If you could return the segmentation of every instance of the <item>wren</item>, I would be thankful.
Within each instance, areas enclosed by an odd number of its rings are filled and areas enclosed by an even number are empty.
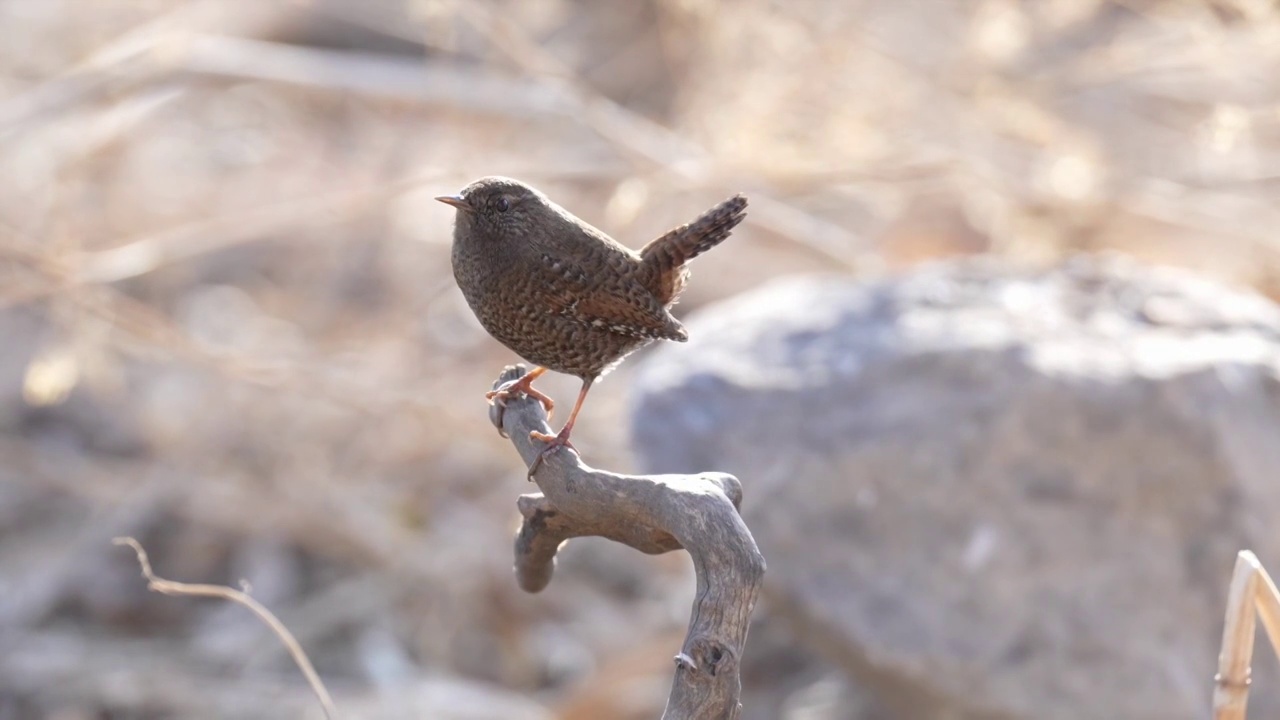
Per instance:
[[[537,367],[485,396],[491,401],[522,392],[542,402],[550,417],[555,402],[531,386],[547,369],[581,378],[581,391],[564,427],[554,436],[534,431],[532,437],[547,443],[527,472],[531,480],[546,454],[569,445],[574,422],[593,383],[637,350],[656,340],[687,341],[687,329],[669,313],[689,279],[688,262],[726,239],[744,217],[747,201],[741,194],[724,201],[690,223],[674,228],[635,252],[548,199],[543,193],[520,181],[502,177],[484,177],[465,187],[459,194],[434,198],[457,208],[452,247],[452,262],[455,278],[467,302],[485,330],[509,349]]]

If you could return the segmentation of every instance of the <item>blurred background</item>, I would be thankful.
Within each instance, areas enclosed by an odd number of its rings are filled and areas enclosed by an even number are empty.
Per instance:
[[[737,191],[751,196],[750,217],[727,244],[699,260],[678,316],[786,274],[832,272],[869,280],[938,258],[987,253],[1039,265],[1082,251],[1118,251],[1272,295],[1279,293],[1280,13],[1269,0],[738,0],[262,0],[0,0],[0,718],[318,717],[314,700],[277,640],[239,606],[148,594],[132,555],[108,540],[134,534],[150,550],[157,574],[181,581],[245,583],[296,633],[345,711],[367,717],[642,718],[660,715],[691,603],[692,571],[684,553],[651,558],[598,540],[572,543],[549,590],[523,595],[510,574],[516,495],[530,491],[517,455],[489,424],[482,395],[512,355],[481,331],[455,287],[448,262],[453,210],[430,200],[487,173],[520,177],[633,248]],[[779,662],[745,678],[748,707],[796,708],[827,663],[763,622],[747,647]],[[639,355],[591,393],[574,440],[592,466],[634,471],[625,412],[629,379]],[[578,381],[549,375],[541,387],[567,404]]]

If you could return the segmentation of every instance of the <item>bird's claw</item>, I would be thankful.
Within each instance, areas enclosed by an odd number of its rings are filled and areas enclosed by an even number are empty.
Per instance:
[[[489,415],[491,422],[497,429],[501,437],[505,439],[510,437],[505,430],[504,423],[506,407],[505,398],[497,398],[490,402]]]
[[[555,403],[551,398],[532,387],[532,382],[545,371],[539,368],[502,383],[492,390],[485,393],[485,398],[490,404],[489,417],[503,438],[509,437],[504,428],[504,419],[506,407],[506,401],[520,395],[526,395],[539,401],[543,406],[549,420],[553,413]],[[509,366],[504,374],[514,371],[523,370],[523,366]]]
[[[554,400],[532,386],[532,378],[528,374],[518,379],[506,382],[494,390],[485,393],[485,397],[491,404],[495,401],[503,401],[516,395],[523,394],[538,400],[543,406],[549,421],[552,417],[555,405]]]
[[[562,447],[567,447],[576,452],[576,448],[563,431],[559,434],[551,435],[535,430],[529,432],[531,439],[548,443],[538,454],[528,470],[527,481],[533,482],[535,473],[542,463],[544,456]]]

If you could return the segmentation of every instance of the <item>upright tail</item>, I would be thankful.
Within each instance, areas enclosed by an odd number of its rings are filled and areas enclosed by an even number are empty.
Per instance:
[[[719,204],[692,222],[673,229],[649,243],[640,252],[644,269],[645,284],[665,306],[673,303],[683,288],[687,275],[684,264],[725,240],[734,228],[744,219],[747,201],[744,195],[739,194]]]

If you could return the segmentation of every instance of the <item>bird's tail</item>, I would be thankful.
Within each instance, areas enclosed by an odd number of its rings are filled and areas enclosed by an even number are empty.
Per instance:
[[[666,303],[673,301],[683,284],[682,266],[694,258],[725,240],[734,228],[744,219],[747,202],[746,197],[740,194],[722,202],[692,222],[673,229],[644,246],[640,252],[647,276],[653,279],[657,296]]]

